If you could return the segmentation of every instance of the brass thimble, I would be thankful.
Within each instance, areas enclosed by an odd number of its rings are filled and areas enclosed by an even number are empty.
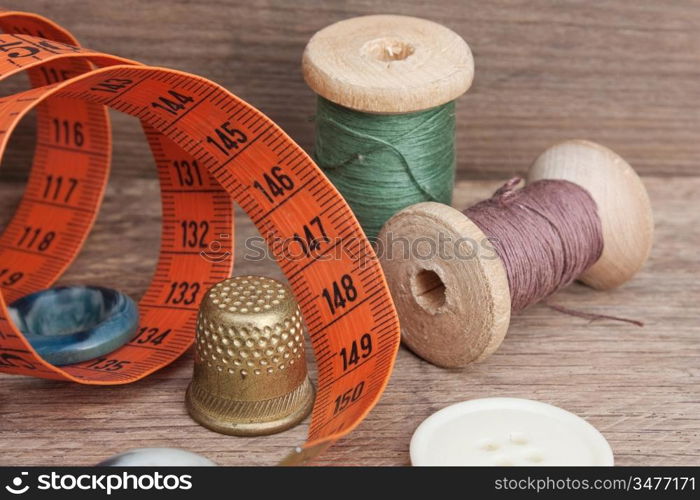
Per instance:
[[[253,276],[241,276],[228,279],[212,287],[201,302],[197,323],[195,360],[193,378],[186,393],[186,404],[191,417],[204,426],[217,432],[234,435],[263,435],[282,431],[295,425],[305,418],[313,406],[314,390],[307,371],[301,313],[290,289],[281,283],[269,278]]]

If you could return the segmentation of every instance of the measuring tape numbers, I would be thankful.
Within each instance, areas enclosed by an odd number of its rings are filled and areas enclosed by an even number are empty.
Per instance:
[[[378,259],[347,204],[306,153],[266,116],[213,82],[175,70],[150,67],[77,47],[74,39],[51,21],[31,14],[0,12],[0,26],[9,34],[0,36],[0,76],[26,69],[34,88],[0,100],[0,144],[3,149],[14,126],[32,108],[39,112],[37,152],[25,196],[0,241],[4,274],[0,275],[0,371],[91,384],[120,384],[133,382],[172,362],[193,344],[198,303],[208,288],[230,275],[233,259],[232,236],[233,219],[231,197],[241,206],[256,225],[288,279],[303,312],[316,357],[319,383],[307,443],[289,456],[284,463],[303,463],[356,427],[377,402],[389,379],[400,340],[398,319]],[[131,343],[103,358],[60,368],[44,363],[9,320],[6,303],[52,283],[75,257],[94,221],[105,186],[110,157],[110,135],[104,105],[141,119],[158,167],[163,207],[163,228],[160,258],[153,282],[140,303],[141,323],[139,334]],[[215,256],[203,252],[211,238],[222,234]]]

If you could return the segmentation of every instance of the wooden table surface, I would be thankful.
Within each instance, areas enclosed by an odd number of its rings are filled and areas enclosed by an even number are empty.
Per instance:
[[[651,259],[635,279],[618,290],[598,292],[577,283],[556,296],[555,303],[580,310],[643,319],[645,328],[607,321],[590,322],[536,306],[513,318],[506,340],[498,352],[483,363],[453,371],[436,368],[401,348],[392,380],[380,402],[356,431],[326,452],[317,463],[344,465],[407,465],[410,436],[423,419],[444,406],[467,399],[498,396],[531,398],[563,407],[587,419],[601,431],[611,443],[618,465],[698,465],[700,458],[700,283],[697,276],[700,269],[700,177],[645,177],[655,211],[656,237]],[[139,383],[116,387],[93,387],[0,374],[0,465],[89,465],[130,448],[148,446],[179,447],[198,452],[223,465],[273,464],[305,438],[308,422],[276,436],[249,438],[225,437],[202,428],[188,417],[182,400],[193,369],[190,352],[175,363]],[[158,251],[160,215],[158,185],[153,179],[120,179],[110,185],[101,216],[81,256],[60,282],[67,284],[96,284],[120,288],[138,298],[146,290]],[[272,261],[253,262],[244,250],[243,239],[257,234],[251,223],[239,212],[237,229],[238,257],[235,272],[282,277]],[[491,194],[499,181],[471,181],[458,184],[455,205],[460,207]],[[19,184],[0,184],[0,223],[5,222],[22,191]]]
[[[261,0],[118,0],[2,0],[2,8],[34,12],[49,17],[71,31],[84,46],[153,65],[190,72],[217,82],[266,113],[308,151],[313,146],[315,95],[304,82],[301,73],[301,56],[308,39],[318,30],[341,19],[370,14],[399,14],[426,18],[447,26],[468,41],[475,58],[475,83],[457,105],[459,175],[489,179],[513,175],[553,142],[579,137],[601,142],[616,151],[645,175],[698,175],[700,112],[700,3],[696,0],[437,0]],[[117,114],[113,123],[117,154],[114,158],[114,176],[147,176],[141,164],[151,154],[132,118]],[[32,152],[31,121],[26,120],[14,135],[17,146],[3,168],[20,175]],[[15,78],[9,87],[24,88],[24,78]]]

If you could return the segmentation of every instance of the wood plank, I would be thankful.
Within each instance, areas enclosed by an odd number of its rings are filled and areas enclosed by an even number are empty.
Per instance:
[[[273,0],[262,2],[231,0],[192,2],[185,0],[124,0],[118,3],[72,0],[6,0],[4,7],[36,12],[54,19],[72,31],[86,46],[150,64],[188,71],[216,81],[267,113],[306,149],[312,150],[315,98],[300,76],[300,59],[305,44],[314,32],[333,22],[353,16],[375,13],[394,13],[430,18],[451,28],[468,40],[476,59],[476,83],[458,105],[459,171],[462,178],[484,178],[522,173],[544,148],[558,140],[583,137],[606,144],[623,156],[641,173],[659,175],[697,175],[700,146],[696,132],[700,127],[700,68],[696,62],[700,47],[700,3],[693,0],[671,2],[611,0],[554,2],[550,0],[446,0],[428,5],[424,0],[345,1]],[[116,154],[114,169],[117,176],[149,176],[151,164],[140,128],[130,119],[119,116],[115,123]],[[17,179],[30,160],[32,135],[29,123],[18,130],[17,144],[4,170]],[[16,89],[23,84],[21,78],[5,89]]]
[[[506,396],[532,398],[561,406],[585,418],[602,431],[612,445],[618,465],[696,465],[700,454],[700,343],[700,285],[696,277],[700,264],[700,214],[697,195],[700,190],[700,178],[646,178],[656,216],[656,242],[650,262],[632,282],[617,290],[602,293],[577,284],[556,295],[556,303],[584,311],[638,318],[646,322],[645,328],[605,321],[590,322],[536,306],[513,318],[507,339],[496,354],[482,363],[457,371],[437,369],[402,348],[391,383],[379,404],[358,429],[320,458],[320,464],[365,465],[407,465],[409,439],[419,423],[433,412],[449,404],[471,398]],[[176,446],[198,452],[223,465],[273,464],[304,439],[309,422],[276,436],[249,438],[224,437],[200,427],[186,415],[183,399],[191,374],[191,353],[139,383],[121,387],[91,387],[0,374],[0,465],[89,465],[129,448],[145,446]],[[138,298],[146,288],[157,257],[160,212],[156,182],[134,179],[114,181],[109,189],[103,211],[82,255],[60,282],[94,284],[120,288]],[[244,242],[257,234],[247,217],[238,214],[238,256],[236,272],[281,277],[278,268],[268,260],[254,260],[255,250],[246,251]],[[488,196],[500,183],[492,181],[460,182],[456,194],[458,208]],[[0,189],[0,224],[6,221],[21,192],[19,185],[1,184]]]

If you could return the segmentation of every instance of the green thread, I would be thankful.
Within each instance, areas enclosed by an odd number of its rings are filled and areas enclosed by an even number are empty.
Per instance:
[[[423,111],[393,115],[369,114],[349,109],[319,97],[317,111],[315,157],[316,161],[350,205],[368,237],[374,239],[386,220],[405,207],[424,201],[434,201],[450,205],[454,184],[455,162],[455,107],[453,102]]]

